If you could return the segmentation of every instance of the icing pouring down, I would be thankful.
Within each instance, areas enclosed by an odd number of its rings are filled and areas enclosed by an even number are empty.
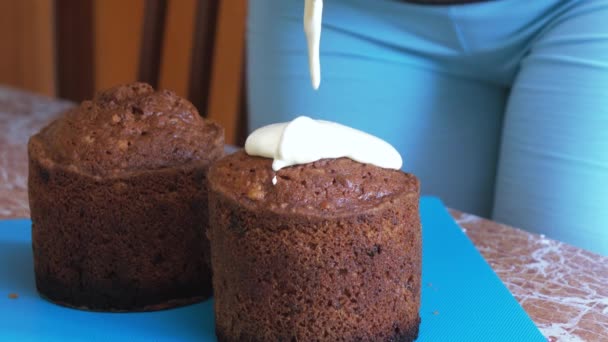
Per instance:
[[[310,163],[321,159],[346,157],[358,162],[391,169],[400,169],[402,165],[402,159],[399,153],[393,146],[381,139],[359,130],[336,123],[322,120],[314,120],[305,116],[300,116],[290,122],[273,124],[259,128],[249,135],[245,144],[245,150],[249,155],[269,158],[273,159],[272,167],[275,172],[287,166]],[[323,4],[323,0],[305,0],[304,17],[304,29],[307,41],[309,68],[312,86],[315,90],[319,88],[321,79],[319,51]],[[277,181],[276,175],[272,181],[275,185]]]
[[[323,0],[305,0],[304,17],[304,30],[307,40],[309,66],[312,86],[315,90],[319,88],[321,80],[320,61],[319,53],[320,47],[321,25],[322,20]]]

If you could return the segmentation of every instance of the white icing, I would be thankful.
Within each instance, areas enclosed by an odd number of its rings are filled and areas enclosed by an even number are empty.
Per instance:
[[[361,163],[370,164],[383,168],[400,169],[402,165],[402,159],[399,153],[393,146],[381,139],[362,131],[329,121],[315,120],[305,116],[301,116],[288,123],[279,123],[261,127],[250,134],[245,143],[245,150],[249,155],[273,158],[273,170],[277,171],[282,168],[294,165],[310,163],[321,159],[346,157]]]
[[[319,57],[322,15],[323,4],[323,0],[305,0],[304,17],[304,30],[307,39],[308,53],[309,67],[312,85],[315,90],[319,88],[321,80],[320,71],[320,57]]]

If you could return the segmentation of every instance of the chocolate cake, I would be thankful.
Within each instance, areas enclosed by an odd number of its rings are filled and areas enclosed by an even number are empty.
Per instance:
[[[398,171],[356,162],[348,158],[324,159],[312,163],[287,167],[276,172],[277,182],[273,185],[272,159],[250,156],[243,152],[238,152],[214,163],[209,172],[209,193],[211,261],[214,272],[213,279],[217,336],[220,341],[413,341],[418,335],[421,275],[421,227],[419,213],[419,182],[415,176]]]
[[[117,87],[101,92],[92,100],[70,110],[31,138],[28,145],[29,163],[29,197],[32,221],[32,237],[36,284],[40,295],[58,304],[84,309],[106,311],[142,311],[163,309],[207,299],[211,294],[211,272],[208,264],[209,248],[205,233],[208,223],[206,178],[209,164],[223,155],[223,128],[202,118],[192,104],[169,91],[155,91],[147,84],[135,83]]]

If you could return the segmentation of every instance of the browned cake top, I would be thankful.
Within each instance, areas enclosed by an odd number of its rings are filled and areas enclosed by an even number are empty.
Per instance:
[[[199,160],[211,160],[217,158],[223,147],[223,129],[216,124],[201,117],[195,107],[188,101],[167,90],[154,90],[150,85],[143,83],[134,83],[115,87],[98,93],[92,101],[85,101],[46,127],[31,139],[40,143],[47,157],[59,164],[73,166],[85,173],[99,175],[128,171],[159,169],[176,166]]]
[[[347,158],[325,159],[312,163],[284,168],[275,173],[272,169],[272,159],[248,156],[244,151],[239,151],[216,162],[211,168],[209,174],[210,187],[232,199],[244,204],[254,210],[263,209],[286,213],[299,213],[307,215],[337,216],[356,211],[361,211],[372,208],[399,195],[410,193],[417,196],[419,189],[419,182],[415,176],[401,171],[381,168],[371,165],[359,163]],[[276,186],[272,184],[272,179],[276,174],[277,180]]]

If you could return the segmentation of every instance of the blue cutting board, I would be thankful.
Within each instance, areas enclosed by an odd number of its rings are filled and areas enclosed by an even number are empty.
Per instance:
[[[423,225],[423,284],[420,314],[422,321],[418,341],[546,341],[525,312],[516,301],[451,217],[439,199],[424,197],[421,201],[421,213]],[[35,290],[30,239],[30,220],[22,219],[0,221],[0,340],[5,341],[180,341],[215,341],[213,309],[212,300],[182,308],[158,312],[145,313],[115,314],[86,312],[57,306],[40,298]],[[17,299],[9,299],[11,293],[19,294]]]

